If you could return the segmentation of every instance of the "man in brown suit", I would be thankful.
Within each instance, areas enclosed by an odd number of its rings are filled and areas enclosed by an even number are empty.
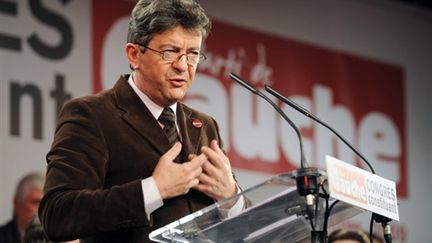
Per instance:
[[[48,163],[44,196],[40,204],[39,215],[46,232],[50,238],[57,241],[84,238],[83,242],[147,242],[149,233],[153,230],[222,199],[229,197],[237,193],[239,189],[233,177],[229,160],[222,151],[222,143],[217,124],[214,119],[203,113],[190,108],[180,102],[193,81],[198,63],[206,58],[201,52],[202,44],[210,29],[210,21],[200,6],[192,0],[141,0],[132,11],[125,51],[132,71],[131,75],[122,75],[113,88],[94,95],[75,99],[65,105],[60,113],[52,147],[47,156]]]

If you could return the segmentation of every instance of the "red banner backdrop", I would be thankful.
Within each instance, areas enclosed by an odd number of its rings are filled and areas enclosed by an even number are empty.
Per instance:
[[[233,95],[232,89],[235,85],[228,75],[232,71],[261,88],[266,82],[287,97],[294,97],[306,104],[308,109],[334,126],[341,122],[352,123],[349,125],[340,124],[348,134],[353,134],[351,144],[363,150],[372,164],[380,162],[384,164],[393,163],[397,168],[390,171],[377,171],[384,176],[394,173],[391,177],[397,179],[399,196],[407,196],[407,179],[404,90],[403,81],[404,74],[402,67],[345,53],[257,32],[217,21],[214,21],[214,27],[211,35],[206,42],[206,52],[209,58],[206,62],[200,65],[200,71],[219,80],[229,94]],[[258,156],[248,159],[240,155],[234,148],[228,151],[234,167],[274,173],[286,172],[298,165],[284,156],[281,140],[276,143],[280,147],[277,161],[264,161]],[[327,136],[317,124],[300,127],[303,136],[311,141],[309,158],[313,161],[322,161],[325,157],[317,150],[324,151],[337,156],[342,147],[334,145],[335,139],[321,141],[332,145],[321,145],[330,149],[320,148],[320,136]],[[233,103],[236,98],[228,95],[228,106],[230,117],[234,116],[242,110],[232,111],[237,106]],[[231,129],[242,127],[233,125],[241,116],[234,119],[229,119],[230,129],[229,134],[237,134]],[[275,129],[275,136],[279,136],[283,130],[280,126]],[[299,150],[294,143],[290,149]],[[251,107],[257,105],[253,98]],[[365,164],[357,161],[357,165]],[[236,140],[230,136],[230,141]],[[371,128],[365,128],[368,124]]]
[[[404,70],[399,66],[305,43],[258,32],[213,19],[213,28],[204,48],[208,60],[200,64],[196,81],[197,89],[193,90],[186,101],[193,103],[206,103],[210,113],[222,114],[222,129],[226,129],[227,152],[234,167],[270,173],[280,173],[290,171],[298,166],[297,156],[298,145],[291,135],[286,135],[288,130],[287,126],[274,111],[257,101],[259,99],[233,82],[229,77],[229,73],[233,72],[260,88],[267,83],[284,95],[293,99],[307,108],[313,113],[339,128],[342,133],[355,147],[360,149],[372,163],[376,163],[384,169],[377,173],[396,181],[398,188],[398,196],[407,197],[407,167],[404,90]],[[133,5],[131,1],[93,1],[93,52],[94,88],[95,92],[105,88],[101,77],[102,47],[110,28],[118,19],[129,15]],[[305,139],[306,152],[311,161],[322,161],[310,164],[314,166],[323,167],[324,153],[332,154],[364,168],[364,164],[335,139],[328,131],[310,121],[296,120]],[[290,110],[285,104],[277,102],[284,111]],[[219,92],[221,94],[216,102],[210,98]],[[125,36],[119,36],[119,45],[124,44]],[[108,8],[104,7],[115,3],[116,8]]]

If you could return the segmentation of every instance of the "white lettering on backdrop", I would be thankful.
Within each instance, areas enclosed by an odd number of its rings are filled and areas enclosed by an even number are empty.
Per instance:
[[[228,78],[230,72],[242,73],[248,54],[244,48],[229,49],[224,55],[204,50],[208,59],[200,65],[195,81],[188,93],[187,104],[207,112],[214,116],[219,123],[226,150],[234,150],[240,156],[246,160],[258,159],[270,165],[281,160],[282,156],[294,166],[299,166],[299,158],[298,139],[290,126],[264,101],[234,83],[227,85],[216,77]],[[377,112],[368,112],[357,125],[354,121],[353,114],[349,107],[333,103],[333,90],[329,87],[317,84],[312,87],[312,97],[297,95],[289,97],[297,103],[303,106],[334,127],[352,144],[360,149],[373,163],[378,171],[386,171],[386,176],[391,180],[399,181],[400,164],[397,162],[401,152],[400,136],[393,121],[383,113]],[[304,137],[304,147],[311,164],[321,168],[325,166],[324,156],[329,153],[351,164],[356,164],[356,155],[325,128],[302,116],[284,104],[280,104],[281,107],[301,130],[311,130]],[[124,18],[120,18],[109,32],[104,44],[102,67],[104,88],[110,88],[119,70],[111,67],[118,65],[118,59],[113,58],[112,53],[122,54],[123,38],[127,22]],[[249,76],[254,85],[261,86],[266,82],[270,84],[278,81],[272,79],[273,69],[266,64],[266,54],[264,45],[258,44],[256,48],[258,59],[251,69]],[[127,68],[123,67],[124,72],[130,72]],[[376,145],[371,149],[371,143]]]

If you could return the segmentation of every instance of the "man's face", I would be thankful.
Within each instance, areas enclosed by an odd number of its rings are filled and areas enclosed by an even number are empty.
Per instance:
[[[19,224],[24,227],[30,220],[35,214],[37,211],[38,207],[43,195],[43,191],[39,189],[35,188],[33,188],[28,191],[23,199],[15,199],[14,204],[14,208],[18,221]]]
[[[188,89],[191,85],[195,75],[196,69],[196,65],[188,65],[184,54],[178,61],[170,62],[162,59],[161,54],[155,52],[144,48],[145,52],[139,52],[136,61],[134,80],[138,88],[146,94],[152,101],[161,106],[165,107],[179,101],[185,96]],[[183,54],[200,51],[202,39],[198,32],[186,30],[181,27],[175,27],[154,36],[148,44],[147,47],[151,48],[158,51],[164,51],[169,50],[178,52],[179,54]]]

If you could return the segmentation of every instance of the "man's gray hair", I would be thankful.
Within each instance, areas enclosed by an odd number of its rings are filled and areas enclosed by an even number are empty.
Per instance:
[[[14,198],[20,201],[24,199],[29,191],[33,189],[43,190],[44,183],[45,181],[45,177],[43,173],[39,172],[32,172],[22,177],[22,178],[18,183],[16,189]]]
[[[147,45],[156,33],[160,33],[175,27],[180,26],[188,30],[196,31],[201,34],[203,42],[205,40],[209,33],[211,26],[210,20],[200,5],[193,0],[140,0],[135,6],[132,12],[128,28],[127,42],[143,45]]]

